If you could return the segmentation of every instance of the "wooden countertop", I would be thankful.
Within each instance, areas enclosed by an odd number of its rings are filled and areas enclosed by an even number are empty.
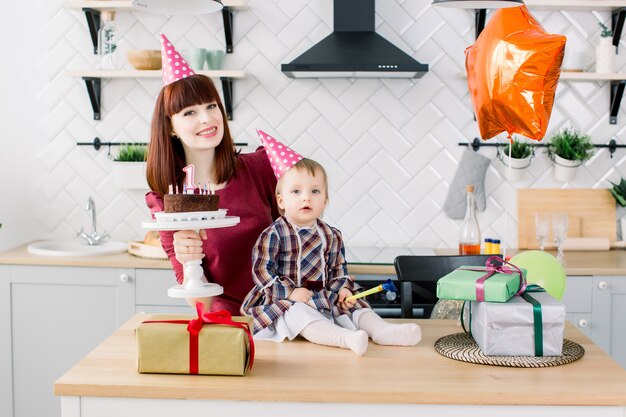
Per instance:
[[[0,253],[0,264],[25,265],[56,266],[72,266],[120,268],[171,269],[171,265],[169,260],[156,260],[141,258],[132,255],[127,252],[112,255],[74,257],[53,257],[37,255],[28,252],[27,245],[25,245]]]
[[[434,342],[443,335],[459,332],[460,328],[452,320],[415,320],[422,328],[424,339],[417,347],[385,347],[370,343],[367,353],[361,358],[346,350],[318,345],[299,339],[284,343],[257,342],[254,369],[246,377],[138,374],[135,367],[136,351],[133,330],[141,321],[156,317],[152,315],[136,315],[54,383],[55,395],[66,396],[264,401],[335,403],[451,404],[515,405],[603,405],[626,406],[626,371],[570,324],[566,323],[566,337],[582,345],[586,352],[583,358],[571,364],[549,368],[525,369],[478,365],[455,361],[441,356],[434,351]]]
[[[42,256],[29,253],[25,245],[0,253],[0,264],[55,266],[73,266],[150,269],[171,269],[170,261],[144,259],[125,253],[112,255],[76,257],[71,258]],[[617,275],[626,276],[626,250],[565,252],[565,269],[568,276],[587,275]],[[350,274],[368,274],[395,275],[395,270],[393,264],[393,251],[385,250],[388,254],[387,260],[380,261],[378,257],[373,257],[371,262],[363,258],[351,262],[349,257],[348,269]],[[458,253],[453,249],[435,249],[432,254],[443,255],[452,255]],[[513,256],[520,251],[514,250],[509,250],[506,256]],[[403,248],[397,248],[399,253],[405,253],[407,249]]]

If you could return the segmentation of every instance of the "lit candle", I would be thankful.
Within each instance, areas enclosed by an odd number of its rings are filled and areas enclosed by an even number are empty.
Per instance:
[[[185,183],[185,193],[189,193],[193,194],[195,189],[194,180],[194,166],[195,165],[191,164],[183,168],[183,170],[186,174]]]

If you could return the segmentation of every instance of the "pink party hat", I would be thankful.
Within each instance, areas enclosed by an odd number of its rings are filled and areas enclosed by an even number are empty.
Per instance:
[[[165,86],[179,80],[195,74],[194,70],[190,66],[165,35],[161,33],[162,76],[163,78],[163,85]]]
[[[291,167],[304,158],[302,155],[283,144],[279,141],[261,130],[257,129],[258,134],[264,147],[269,160],[276,177],[278,179]]]

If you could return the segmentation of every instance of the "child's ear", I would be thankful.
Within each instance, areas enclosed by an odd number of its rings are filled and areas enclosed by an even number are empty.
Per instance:
[[[284,210],[283,201],[282,195],[280,194],[276,194],[276,199],[278,206],[281,210]]]

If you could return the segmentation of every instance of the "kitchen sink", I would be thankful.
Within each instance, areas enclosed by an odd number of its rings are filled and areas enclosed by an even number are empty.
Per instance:
[[[27,248],[29,253],[45,256],[67,257],[90,256],[96,256],[122,253],[127,251],[127,243],[118,241],[107,241],[98,245],[91,246],[84,242],[80,241],[49,240],[47,241],[40,241],[29,244]]]

